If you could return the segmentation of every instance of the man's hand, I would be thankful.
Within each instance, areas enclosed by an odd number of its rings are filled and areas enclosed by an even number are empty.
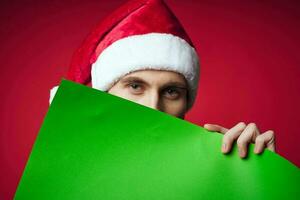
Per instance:
[[[228,153],[231,149],[234,141],[237,140],[238,151],[241,158],[246,158],[247,154],[248,143],[255,143],[254,153],[259,154],[263,152],[265,148],[275,152],[275,136],[273,131],[269,130],[261,134],[255,123],[250,123],[247,125],[243,122],[241,122],[236,125],[230,129],[225,128],[221,126],[214,124],[205,124],[203,127],[211,131],[215,131],[224,134],[221,150],[224,153]]]

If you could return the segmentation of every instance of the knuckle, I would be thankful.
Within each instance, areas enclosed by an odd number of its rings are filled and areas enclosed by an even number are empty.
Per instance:
[[[239,122],[238,125],[243,128],[247,127],[245,126],[247,125],[243,122]]]
[[[223,138],[224,141],[232,141],[233,139],[231,135],[229,134],[225,134]]]
[[[254,123],[252,122],[248,124],[249,127],[253,129],[257,128],[257,125]]]
[[[242,147],[246,144],[245,143],[242,139],[238,139],[237,142],[238,147]]]
[[[264,138],[260,135],[256,137],[255,142],[258,143],[264,143]]]
[[[275,134],[273,130],[269,130],[268,132],[273,138],[275,135]]]

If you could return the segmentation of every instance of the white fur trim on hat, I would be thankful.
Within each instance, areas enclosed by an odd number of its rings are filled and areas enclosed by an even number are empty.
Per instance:
[[[172,34],[160,33],[148,33],[150,34],[137,35],[126,37],[116,41],[106,48],[98,57],[95,63],[93,63],[91,73],[92,83],[92,87],[106,92],[116,82],[123,76],[131,72],[144,69],[152,69],[174,71],[183,75],[187,81],[189,90],[189,96],[188,109],[193,105],[197,92],[199,76],[199,60],[195,49],[187,42],[183,39]]]
[[[56,93],[59,86],[57,86],[53,87],[50,91],[50,94],[49,103],[50,105]]]

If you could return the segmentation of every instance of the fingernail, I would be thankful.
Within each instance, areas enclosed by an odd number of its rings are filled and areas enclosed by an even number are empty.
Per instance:
[[[223,143],[222,146],[222,152],[226,152],[227,148],[226,143]]]
[[[258,148],[259,147],[255,146],[254,151],[254,153],[258,153]]]
[[[244,153],[243,149],[239,149],[239,151],[238,149],[240,157],[242,157],[242,159],[245,155],[245,151]]]

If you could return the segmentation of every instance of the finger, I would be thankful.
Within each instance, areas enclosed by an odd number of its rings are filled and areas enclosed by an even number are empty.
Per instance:
[[[223,138],[222,145],[222,152],[224,153],[228,153],[230,151],[232,147],[232,142],[233,144],[234,140],[238,138],[238,137],[244,129],[245,129],[246,125],[244,122],[240,122],[232,128],[228,130],[225,134]]]
[[[270,130],[262,134],[257,137],[255,141],[255,146],[254,153],[259,154],[263,152],[265,147],[270,150],[274,152],[275,152],[275,136],[274,131]]]
[[[261,135],[257,137],[255,141],[255,144],[254,153],[258,154],[262,153],[265,147],[264,138],[263,140],[263,135]]]
[[[266,138],[267,144],[266,142],[267,149],[272,150],[270,151],[276,152],[275,143],[275,135],[274,131],[270,130],[264,133],[264,134]]]
[[[255,123],[249,123],[238,138],[237,140],[237,144],[239,153],[239,155],[241,158],[245,158],[247,155],[248,147],[249,143],[254,142],[255,140],[259,135],[260,134],[258,129]]]
[[[205,128],[211,131],[214,131],[219,132],[223,134],[225,134],[228,130],[228,129],[219,125],[213,124],[205,124],[204,127]]]

